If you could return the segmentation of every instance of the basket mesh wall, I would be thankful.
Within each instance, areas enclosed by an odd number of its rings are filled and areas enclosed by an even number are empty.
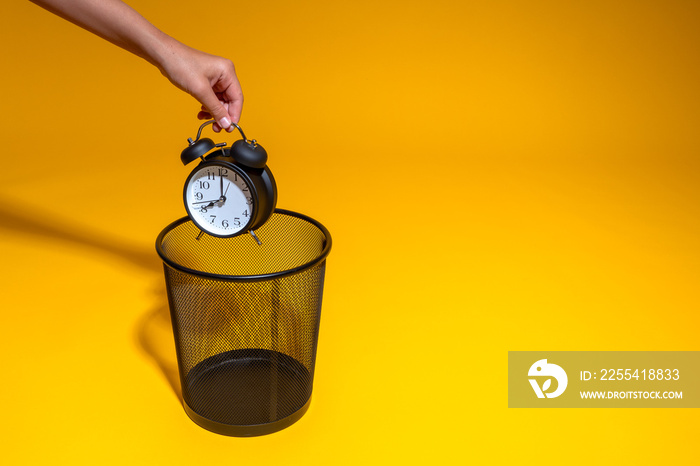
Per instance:
[[[299,410],[311,397],[326,259],[304,266],[321,256],[329,239],[318,227],[302,218],[276,213],[256,232],[264,244],[260,247],[250,235],[224,239],[203,235],[197,240],[199,230],[189,221],[176,225],[161,238],[158,248],[165,261],[164,267],[182,386],[183,399],[189,408],[202,417],[227,425],[256,425],[277,421]],[[259,275],[293,271],[271,278]]]

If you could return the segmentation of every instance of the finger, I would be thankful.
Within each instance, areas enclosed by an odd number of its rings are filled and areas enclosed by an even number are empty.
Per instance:
[[[212,119],[212,117],[207,108],[203,105],[200,105],[200,110],[197,115],[197,118],[201,120],[205,120]]]
[[[243,93],[236,72],[234,64],[229,60],[224,60],[219,62],[220,72],[215,82],[212,82],[212,87],[220,101],[224,102],[228,113],[233,123],[238,123],[241,117],[243,102]]]
[[[222,128],[221,125],[216,122],[212,125],[214,131],[218,133],[219,132],[220,132]],[[221,102],[223,106],[226,110],[228,113],[228,104],[225,102]],[[229,130],[229,132],[231,132],[233,128],[233,126],[231,126]]]
[[[233,131],[234,128],[231,123],[231,117],[227,109],[221,101],[217,97],[213,90],[208,86],[202,88],[201,92],[194,93],[194,95],[202,104],[206,108],[206,112],[203,111],[199,114],[208,113],[213,118],[220,128],[226,129],[228,132]]]
[[[222,94],[222,100],[225,102],[227,110],[232,122],[237,123],[240,121],[243,103],[243,94],[238,82],[234,77],[234,80]]]

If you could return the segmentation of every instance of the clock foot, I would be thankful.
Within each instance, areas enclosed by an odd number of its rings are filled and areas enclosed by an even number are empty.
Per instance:
[[[256,243],[260,246],[262,245],[262,243],[257,236],[253,230],[250,230],[250,232],[251,236],[255,239]]]

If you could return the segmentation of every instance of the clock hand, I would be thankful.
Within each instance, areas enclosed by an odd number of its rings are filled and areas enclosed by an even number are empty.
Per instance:
[[[219,199],[213,200],[201,201],[197,202],[193,202],[192,205],[199,204],[209,203],[213,205],[213,203],[218,202],[222,199],[221,198]]]
[[[210,201],[209,204],[201,206],[197,206],[197,208],[202,209],[203,209],[203,212],[206,212],[206,208],[207,209],[214,206],[214,201]]]

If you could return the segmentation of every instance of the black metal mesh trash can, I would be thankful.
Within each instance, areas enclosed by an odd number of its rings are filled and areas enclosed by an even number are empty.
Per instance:
[[[285,428],[303,416],[310,403],[317,347],[326,259],[331,247],[331,235],[321,224],[304,215],[278,209],[256,233],[263,244],[259,246],[249,234],[226,239],[199,234],[199,229],[187,218],[180,219],[164,229],[158,237],[156,247],[163,261],[185,409],[190,418],[204,428],[224,435],[243,436],[263,435]]]

